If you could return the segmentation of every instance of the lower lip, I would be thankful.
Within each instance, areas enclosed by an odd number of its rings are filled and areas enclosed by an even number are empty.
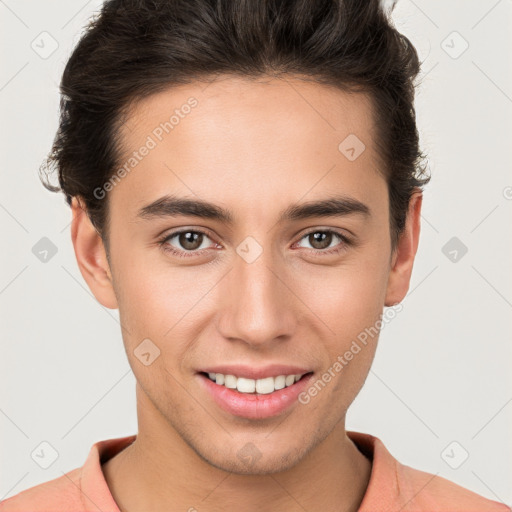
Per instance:
[[[203,385],[216,403],[224,410],[229,413],[238,416],[251,419],[263,419],[279,415],[297,401],[297,397],[307,386],[314,373],[302,377],[301,379],[290,386],[273,392],[268,394],[253,394],[241,393],[237,391],[215,383],[203,374],[198,374]]]

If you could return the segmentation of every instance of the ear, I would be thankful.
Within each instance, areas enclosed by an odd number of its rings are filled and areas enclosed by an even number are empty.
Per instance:
[[[388,281],[385,303],[386,307],[392,306],[402,301],[408,291],[415,257],[418,247],[420,231],[420,222],[422,199],[422,192],[419,190],[412,194],[409,204],[405,227],[398,241],[392,257],[391,268]]]
[[[73,197],[71,206],[72,214],[71,236],[78,265],[81,273],[95,297],[102,305],[110,309],[117,309],[118,305],[114,290],[110,268],[102,239],[90,220],[85,207],[77,197]]]

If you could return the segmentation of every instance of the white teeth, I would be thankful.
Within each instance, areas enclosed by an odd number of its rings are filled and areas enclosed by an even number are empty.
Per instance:
[[[242,378],[238,378],[237,381],[236,389],[240,392],[245,393],[254,393],[256,388],[256,381],[252,379]]]
[[[285,377],[286,376],[282,375],[274,378],[274,389],[276,390],[283,389],[285,386]]]
[[[236,389],[237,387],[237,379],[235,376],[231,375],[225,375],[224,378],[224,385],[228,388],[232,389]]]
[[[295,375],[287,375],[285,379],[285,385],[288,386],[292,385],[295,381]]]
[[[231,389],[235,389],[242,393],[248,393],[269,394],[275,391],[291,386],[301,378],[304,374],[286,375],[282,375],[275,377],[269,377],[257,380],[240,377],[238,378],[233,375],[226,375],[218,373],[208,373],[209,379],[219,384]]]
[[[256,392],[260,394],[267,394],[272,393],[275,389],[274,377],[270,377],[262,379],[258,379],[255,383]]]

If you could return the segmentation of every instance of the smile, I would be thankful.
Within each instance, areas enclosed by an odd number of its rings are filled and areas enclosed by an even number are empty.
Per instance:
[[[292,386],[296,382],[300,380],[305,374],[280,375],[275,377],[270,377],[259,379],[253,379],[234,376],[236,375],[225,375],[221,373],[208,373],[209,379],[217,384],[230,389],[236,390],[241,393],[254,394],[269,394],[281,389]]]

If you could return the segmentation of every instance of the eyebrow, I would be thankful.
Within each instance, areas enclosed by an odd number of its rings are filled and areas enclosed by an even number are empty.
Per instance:
[[[186,198],[166,195],[141,208],[138,212],[137,218],[148,220],[160,218],[183,216],[190,216],[215,220],[231,226],[234,222],[234,216],[231,211],[212,203],[203,200]],[[355,198],[337,195],[320,200],[291,205],[281,212],[277,222],[302,220],[315,217],[340,217],[355,214],[359,214],[365,217],[371,217],[370,207]]]

